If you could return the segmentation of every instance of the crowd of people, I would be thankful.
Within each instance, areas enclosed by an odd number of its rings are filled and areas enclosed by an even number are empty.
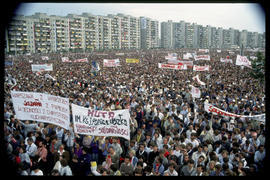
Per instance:
[[[237,51],[230,55],[227,50],[220,53],[213,50],[209,52],[211,60],[194,61],[194,65],[211,65],[210,71],[196,72],[191,69],[183,70],[158,69],[158,63],[166,63],[165,57],[170,53],[177,53],[181,59],[186,52],[196,52],[196,50],[186,49],[170,50],[115,51],[84,53],[58,53],[6,56],[5,61],[13,61],[13,65],[5,68],[5,77],[12,76],[16,81],[16,85],[12,86],[6,82],[4,88],[4,137],[7,156],[15,168],[17,175],[72,176],[206,176],[247,176],[256,175],[264,172],[265,164],[265,123],[248,118],[233,118],[209,113],[204,110],[204,103],[207,102],[225,111],[240,115],[256,115],[265,113],[265,86],[248,74],[251,69],[235,65]],[[130,140],[118,137],[108,137],[74,134],[72,115],[70,111],[70,129],[64,129],[55,125],[34,121],[17,119],[14,111],[10,93],[11,89],[18,91],[47,93],[53,95],[69,98],[70,102],[91,109],[108,111],[124,109],[129,109],[130,115]],[[31,64],[53,63],[53,71],[42,72],[39,74],[31,71]],[[119,58],[121,63],[120,67],[103,67],[103,59],[114,59]],[[201,92],[201,98],[193,98],[190,92],[190,85],[198,87]],[[60,57],[67,57],[71,60],[87,58],[90,62],[70,63],[62,62]],[[206,83],[205,87],[198,84],[191,78],[199,74],[201,81]],[[93,73],[91,61],[96,61],[100,67],[100,71]],[[140,63],[126,63],[125,58],[138,58]],[[233,64],[220,62],[220,57],[233,59]],[[43,77],[47,73],[56,80]],[[42,60],[40,56],[48,56],[49,60]],[[125,54],[115,55],[120,52]]]

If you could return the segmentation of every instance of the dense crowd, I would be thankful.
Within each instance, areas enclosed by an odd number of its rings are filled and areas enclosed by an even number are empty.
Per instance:
[[[251,78],[249,74],[250,68],[235,66],[236,55],[240,53],[230,54],[226,50],[219,53],[210,50],[211,61],[194,61],[194,65],[211,65],[210,71],[196,72],[191,69],[183,70],[171,70],[158,68],[158,63],[166,63],[165,56],[175,51],[181,58],[185,52],[196,52],[185,48],[172,51],[163,50],[131,51],[119,51],[125,55],[116,55],[117,52],[59,53],[6,56],[5,61],[13,61],[13,66],[5,67],[5,77],[11,76],[17,80],[13,90],[29,92],[39,92],[69,98],[70,102],[78,105],[97,110],[110,110],[130,109],[130,140],[117,137],[106,137],[75,134],[73,130],[71,111],[70,116],[71,125],[67,130],[51,124],[16,119],[10,94],[11,86],[5,81],[4,122],[4,130],[5,148],[9,159],[16,169],[17,175],[35,175],[54,176],[61,175],[104,176],[108,175],[116,176],[248,176],[262,173],[265,167],[265,124],[261,122],[247,118],[227,118],[204,111],[204,102],[207,102],[225,111],[241,115],[255,115],[265,113],[265,95],[264,84],[260,84],[258,80]],[[46,63],[53,63],[53,71],[43,72],[39,74],[32,72],[31,64],[45,63],[40,56],[48,56]],[[121,67],[103,67],[103,59],[114,59],[119,58],[121,62]],[[61,61],[61,57],[67,57],[71,60],[88,57],[89,63],[65,63]],[[192,98],[190,91],[190,85],[198,87],[201,91],[201,98]],[[94,60],[99,63],[101,70],[93,74],[91,62]],[[201,87],[191,78],[198,75],[206,85]],[[135,58],[140,59],[140,63],[126,63],[125,58]],[[220,62],[220,57],[233,59],[233,64]],[[55,80],[43,77],[46,73],[50,74]]]

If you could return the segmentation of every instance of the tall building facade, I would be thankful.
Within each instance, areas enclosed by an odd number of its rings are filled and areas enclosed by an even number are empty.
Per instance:
[[[140,49],[141,47],[140,18],[122,14],[103,16],[97,16],[90,13],[84,13],[81,15],[69,14],[65,17],[43,14],[45,13],[37,13],[31,16],[16,16],[14,17],[6,30],[6,52],[21,53],[25,53],[29,52],[33,53],[65,51],[75,51],[85,52],[94,50],[111,49]],[[158,23],[156,20],[153,26],[151,25],[149,40],[155,40],[155,42],[150,42],[149,46],[158,47]]]

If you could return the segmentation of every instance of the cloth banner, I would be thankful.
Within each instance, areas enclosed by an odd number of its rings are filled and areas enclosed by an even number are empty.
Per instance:
[[[221,50],[217,50],[217,53],[221,53]]]
[[[57,80],[50,75],[49,74],[45,74],[45,79],[48,79],[46,78],[51,79],[54,81],[55,81]]]
[[[139,63],[141,61],[139,59],[135,59],[127,58],[126,61],[126,63]]]
[[[182,64],[180,65],[181,64],[176,65],[172,64],[166,64],[158,63],[158,68],[165,69],[169,69],[182,70],[186,70],[187,68],[187,66]]]
[[[168,62],[166,63],[171,64],[179,64],[181,62],[179,60],[175,59],[168,59]]]
[[[200,98],[201,94],[201,93],[200,89],[195,87],[191,85],[190,84],[191,88],[191,93],[192,97],[196,98]]]
[[[122,56],[125,54],[123,53],[115,53],[115,55]]]
[[[5,66],[13,66],[13,62],[11,61],[5,61]]]
[[[62,57],[61,60],[62,58],[62,62],[71,62],[73,61],[69,60],[69,57]]]
[[[210,66],[208,65],[204,66],[200,66],[194,65],[193,67],[193,71],[209,71],[210,70]]]
[[[210,55],[195,55],[194,57],[195,61],[200,60],[206,60],[210,61]]]
[[[200,52],[209,53],[209,49],[199,49],[198,52]]]
[[[224,59],[226,58],[220,58],[220,62],[229,63],[233,63],[232,59],[226,59],[228,58]]]
[[[113,111],[105,111],[95,110],[79,106],[78,105],[72,104],[72,112],[74,127],[74,132],[78,134],[90,135],[97,136],[113,136],[122,137],[128,140],[130,140],[130,127],[129,123],[130,121],[130,116],[129,111],[128,109]]]
[[[246,58],[248,57],[244,56],[237,55],[236,61],[236,65],[241,66],[245,66],[251,68],[251,62]]]
[[[69,99],[70,98],[65,98],[42,93],[31,92],[11,91],[11,95],[14,109],[16,114],[16,117],[20,120],[30,120],[52,124],[57,125],[66,129],[69,129],[70,120]]]
[[[178,62],[188,66],[193,66],[193,61],[185,61],[181,60],[183,61],[178,61]]]
[[[165,56],[165,59],[168,59],[166,60],[171,59],[176,60],[177,59],[177,55],[179,54],[175,53],[168,53],[168,56]]]
[[[33,64],[31,65],[32,69],[33,72],[38,71],[38,72],[43,71],[53,71],[53,64]]]
[[[187,54],[183,54],[183,59],[186,59],[193,58],[193,55],[190,53],[185,53]]]
[[[49,60],[49,57],[47,56],[42,56],[41,59],[44,60]]]
[[[201,85],[205,86],[206,84],[199,79],[199,75],[197,75],[192,78],[195,82],[196,81]]]
[[[204,103],[204,108],[206,112],[210,113],[210,112],[214,114],[215,115],[220,115],[224,117],[228,117],[247,118],[253,119],[261,122],[265,122],[265,114],[256,115],[250,116],[243,115],[239,115],[232,113],[227,112],[216,107],[208,103]]]
[[[103,66],[106,67],[115,67],[120,66],[120,62],[119,59],[104,59],[103,62]]]
[[[73,61],[75,62],[88,62],[88,59],[86,58],[82,58],[84,59],[77,59]]]

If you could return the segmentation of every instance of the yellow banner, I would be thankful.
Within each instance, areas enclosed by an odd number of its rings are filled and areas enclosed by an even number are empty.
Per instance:
[[[127,58],[126,61],[126,63],[139,63],[140,62],[139,59],[131,59]]]

